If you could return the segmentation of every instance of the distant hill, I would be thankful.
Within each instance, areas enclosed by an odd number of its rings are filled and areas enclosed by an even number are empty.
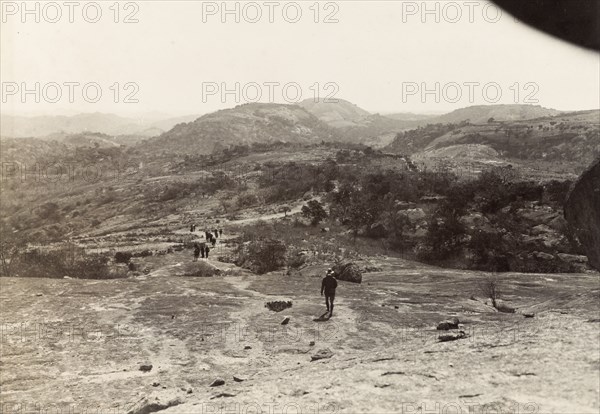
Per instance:
[[[452,151],[440,151],[441,149],[460,145],[481,145],[489,147],[499,157],[505,159],[513,158],[518,159],[556,161],[573,161],[587,165],[600,154],[600,111],[594,110],[548,116],[527,120],[496,122],[477,124],[465,122],[450,124],[435,124],[398,134],[392,143],[385,148],[388,152],[412,154],[426,152],[432,154],[452,154]]]
[[[314,99],[307,99],[297,104],[315,116],[322,121],[333,127],[340,128],[350,127],[360,125],[371,115],[369,112],[348,101],[341,99],[337,99],[337,102],[326,103],[321,97],[316,103]]]
[[[405,113],[395,113],[391,114],[385,114],[384,116],[388,118],[394,119],[400,121],[424,121],[432,119],[437,117],[438,115],[425,114]]]
[[[191,121],[198,116],[191,116],[163,119],[141,119],[123,117],[112,114],[100,113],[83,113],[72,116],[38,116],[28,117],[22,116],[2,115],[0,119],[0,135],[4,137],[32,137],[36,138],[59,134],[64,135],[87,133],[99,133],[113,136],[122,135],[136,135],[148,137],[156,136],[170,129],[178,123]]]
[[[429,118],[430,123],[455,123],[469,120],[472,124],[485,123],[491,118],[497,121],[518,121],[558,115],[560,111],[532,105],[482,105],[480,106],[473,106],[462,108],[440,116]]]
[[[425,124],[424,119],[429,117],[425,115],[403,114],[397,114],[389,116],[383,116],[379,114],[373,114],[346,100],[338,99],[336,103],[325,103],[321,98],[318,103],[312,99],[308,99],[299,103],[306,110],[330,126],[338,129],[345,142],[367,145],[376,148],[380,148],[390,143],[394,138],[396,133]]]
[[[147,140],[141,147],[153,151],[164,151],[168,153],[188,153],[207,154],[233,146],[260,143],[289,142],[306,144],[324,141],[340,141],[340,136],[336,131],[298,105],[268,104],[253,103],[241,105],[231,109],[221,110],[201,117],[192,122],[179,124],[169,131],[158,137]]]

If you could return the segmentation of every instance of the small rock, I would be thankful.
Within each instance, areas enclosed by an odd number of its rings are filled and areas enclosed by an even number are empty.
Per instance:
[[[523,315],[526,318],[534,318],[535,314],[532,312],[524,312]]]
[[[225,381],[221,379],[215,379],[210,385],[210,387],[214,387],[221,386],[225,384]]]
[[[290,317],[285,317],[281,323],[281,325],[287,325],[290,321]]]
[[[233,397],[236,395],[232,394],[224,392],[225,393],[220,393],[214,396],[210,397],[210,399],[222,398]]]
[[[400,306],[396,305],[395,304],[394,309],[399,309],[399,307]]]
[[[315,341],[310,341],[309,346],[314,346],[315,345]]]
[[[248,345],[244,347],[244,350],[248,350],[252,349],[252,347]]]
[[[148,372],[152,370],[153,366],[152,364],[142,364],[141,366],[140,364],[139,370],[143,372]]]
[[[192,394],[193,393],[193,389],[191,388],[190,387],[187,391],[187,394]]]
[[[311,356],[311,362],[323,359],[328,359],[332,357],[334,355],[332,351],[327,348],[323,349],[321,349],[315,354]]]
[[[156,382],[155,382],[151,385],[154,387],[156,387],[160,386],[160,383]]]
[[[443,321],[437,325],[437,330],[443,330],[458,329],[459,327],[459,322],[458,318],[451,318],[453,319]]]
[[[233,375],[233,380],[236,382],[243,382],[244,380],[244,379],[234,376]]]
[[[452,341],[465,338],[467,336],[465,332],[463,331],[457,331],[459,332],[453,333],[443,334],[438,337],[439,341],[442,342]]]

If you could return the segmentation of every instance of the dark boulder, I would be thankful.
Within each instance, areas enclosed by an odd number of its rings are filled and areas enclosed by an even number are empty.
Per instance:
[[[362,273],[358,265],[351,263],[347,263],[343,264],[340,264],[333,266],[334,275],[336,279],[356,283],[362,283]]]

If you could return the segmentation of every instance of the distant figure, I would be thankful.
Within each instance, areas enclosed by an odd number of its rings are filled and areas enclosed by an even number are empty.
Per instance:
[[[205,256],[208,260],[210,249],[208,246],[205,246]]]
[[[337,286],[337,280],[333,277],[334,273],[331,268],[327,270],[325,278],[324,277],[322,281],[321,294],[322,297],[324,292],[325,294],[326,304],[327,310],[332,317],[334,305],[335,293]]]
[[[204,258],[205,258],[205,251],[206,247],[205,243],[200,243],[200,249],[201,257]]]
[[[200,256],[201,248],[197,243],[195,243],[194,248],[194,260],[195,262],[198,261],[198,257]]]
[[[207,241],[211,241],[209,239],[209,234],[211,234],[207,231],[205,231],[205,237]]]
[[[194,225],[190,225],[190,232],[194,232]]]
[[[216,228],[214,231],[215,238],[218,238],[219,234],[218,230]]]
[[[221,238],[222,236],[223,230],[221,229],[219,229],[219,234]]]
[[[214,249],[215,246],[217,241],[215,237],[212,237],[211,242]]]

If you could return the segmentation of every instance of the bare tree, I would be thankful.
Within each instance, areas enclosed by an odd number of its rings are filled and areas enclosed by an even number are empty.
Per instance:
[[[492,300],[492,306],[497,309],[497,300],[499,299],[500,293],[499,289],[500,281],[497,274],[493,273],[485,276],[485,280],[482,281],[478,284],[480,292],[486,297]]]

